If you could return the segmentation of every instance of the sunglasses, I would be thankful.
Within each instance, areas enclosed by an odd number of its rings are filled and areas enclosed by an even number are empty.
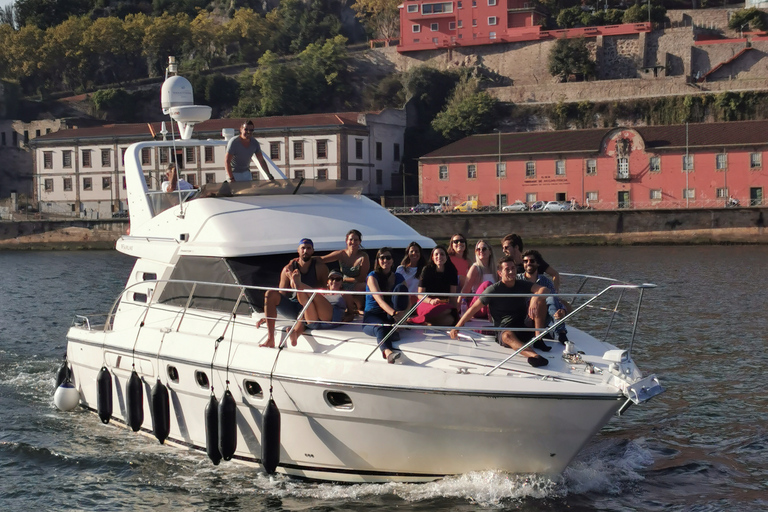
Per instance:
[[[537,260],[533,259],[523,259],[523,264],[538,264]]]
[[[255,130],[249,129],[244,129],[243,131],[246,133],[251,133]]]
[[[460,239],[455,239],[457,240],[452,240],[452,243],[455,244],[466,244],[466,240]]]
[[[338,277],[334,276],[335,277],[329,277],[328,280],[331,281],[342,281],[343,279],[342,277]]]
[[[390,255],[382,255],[377,258],[381,261],[385,261],[392,260],[392,256]]]
[[[488,251],[488,247],[480,247],[475,249],[476,252],[486,252]]]

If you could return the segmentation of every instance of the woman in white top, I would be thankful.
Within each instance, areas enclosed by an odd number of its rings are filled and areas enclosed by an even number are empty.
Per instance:
[[[351,295],[338,293],[317,294],[307,308],[304,314],[304,320],[308,322],[307,327],[311,329],[330,329],[339,327],[341,321],[350,321],[353,317],[356,306]],[[297,299],[303,307],[309,302],[310,294],[301,290],[311,289],[301,281],[301,272],[296,268],[291,275],[291,287],[297,290]],[[338,270],[333,270],[328,273],[327,289],[331,291],[341,291],[343,276]],[[298,334],[295,330],[291,335],[292,345],[296,345]]]
[[[481,239],[476,243],[475,252],[475,262],[469,269],[465,283],[461,293],[482,293],[489,286],[497,281],[496,272],[496,264],[491,245],[485,240]],[[486,306],[475,317],[486,318],[489,314]],[[470,307],[478,299],[475,296],[470,303]]]
[[[421,246],[416,242],[411,242],[406,249],[406,253],[400,265],[397,267],[396,272],[404,277],[406,286],[409,292],[416,294],[418,291],[419,282],[422,271],[426,263],[423,256]],[[417,299],[414,294],[411,301],[413,305]]]

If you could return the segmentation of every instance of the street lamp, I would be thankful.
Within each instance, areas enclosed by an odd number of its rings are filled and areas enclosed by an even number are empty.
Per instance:
[[[502,204],[501,189],[501,132],[498,128],[493,130],[498,133],[498,146],[497,153],[498,159],[496,169],[498,188],[497,205],[498,211],[501,211]]]

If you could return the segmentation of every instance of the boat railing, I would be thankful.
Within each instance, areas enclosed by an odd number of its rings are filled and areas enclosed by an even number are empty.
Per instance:
[[[627,354],[631,357],[644,290],[657,286],[649,283],[633,284],[599,276],[561,273],[561,276],[573,277],[581,280],[576,292],[550,294],[498,294],[493,297],[534,297],[568,299],[573,306],[571,311],[545,328],[522,347],[517,350],[485,374],[492,373],[516,355],[551,333],[561,325],[572,320],[578,315],[589,309],[610,312],[606,337],[614,324],[627,291],[636,290],[638,295],[631,321],[631,332]],[[237,290],[237,297],[231,311],[225,312],[230,318],[227,325],[237,321],[237,311],[243,300],[247,300],[248,292],[265,292],[271,290],[278,292],[295,293],[296,289],[185,280],[155,280],[152,295],[147,298],[142,326],[151,308],[168,305],[154,300],[159,286],[171,283],[188,285],[190,289],[181,311],[175,330],[179,331],[191,307],[198,287],[212,286]],[[476,323],[460,327],[448,326],[414,325],[406,322],[426,297],[426,294],[418,300],[398,319],[389,332],[366,357],[365,362],[397,331],[403,329],[447,332],[455,330],[458,338],[470,341],[476,346],[478,330],[487,338],[486,333],[494,335],[502,331],[531,331],[530,327],[519,328],[495,327],[489,322],[480,326]],[[309,298],[281,341],[281,349],[298,326],[306,311],[318,295],[328,294],[406,296],[413,297],[413,292],[373,292],[318,289],[302,290]],[[146,280],[126,287],[113,304],[103,323],[103,330],[108,331],[113,328],[115,313],[123,297],[135,287],[148,285]],[[597,307],[597,301],[618,290],[619,298],[611,308]],[[89,316],[76,315],[73,326],[93,330],[94,323]],[[470,298],[479,296],[475,294],[445,293],[429,293],[430,297],[457,299],[461,297]],[[334,322],[339,325],[376,326],[382,324],[364,324],[358,320]],[[589,281],[602,282],[596,292],[585,292],[584,289]]]

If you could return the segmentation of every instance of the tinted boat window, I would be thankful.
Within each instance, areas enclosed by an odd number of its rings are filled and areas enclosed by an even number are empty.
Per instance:
[[[280,280],[280,274],[284,266],[292,259],[297,257],[297,253],[287,254],[268,255],[232,258],[228,258],[227,263],[236,277],[238,283],[251,286],[278,287]],[[264,300],[264,292],[259,290],[246,290],[249,301],[258,312],[263,312]],[[326,283],[320,283],[322,287]]]

